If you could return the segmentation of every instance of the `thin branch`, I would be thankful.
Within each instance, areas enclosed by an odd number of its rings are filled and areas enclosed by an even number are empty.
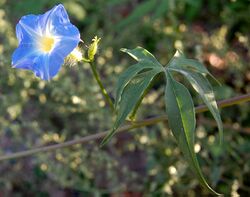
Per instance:
[[[239,96],[236,96],[232,98],[221,100],[217,102],[218,107],[221,108],[228,107],[234,105],[240,104],[242,103],[249,102],[250,100],[250,93],[248,94],[243,95]],[[198,113],[208,111],[208,107],[207,109],[206,105],[201,105],[197,107],[196,108],[196,113]]]
[[[71,140],[61,143],[42,147],[34,148],[30,150],[22,151],[16,153],[4,155],[0,157],[0,161],[11,159],[14,159],[29,156],[38,153],[52,151],[59,149],[69,147],[78,144],[83,144],[93,140],[96,140],[104,137],[110,131],[103,131],[105,132],[100,132],[96,134],[91,135],[77,139]],[[133,122],[129,125],[124,126],[119,128],[116,132],[122,132],[146,126],[155,124],[163,121],[167,121],[167,117],[165,116],[156,116],[158,117],[149,118],[144,120]],[[219,108],[222,108],[242,103],[249,102],[250,100],[250,94],[246,94],[244,95],[238,96],[228,99],[222,100],[217,102]],[[197,113],[201,113],[209,110],[208,109],[205,105],[200,105],[195,108],[196,112]]]

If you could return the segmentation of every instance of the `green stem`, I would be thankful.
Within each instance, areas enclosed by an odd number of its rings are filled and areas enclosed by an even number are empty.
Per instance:
[[[112,101],[103,85],[100,78],[99,74],[97,72],[96,67],[94,63],[95,62],[90,62],[91,69],[94,76],[100,88],[101,92],[103,96],[106,101],[106,102],[110,107],[113,112],[114,112],[115,109],[114,108],[113,102]]]
[[[53,145],[45,146],[43,147],[33,148],[30,150],[22,151],[15,153],[0,156],[0,161],[19,158],[29,156],[38,153],[52,151],[62,148],[64,148],[72,146],[78,144],[83,144],[93,140],[96,140],[102,138],[109,133],[109,131],[105,131],[103,132],[99,132],[99,133],[80,138],[79,139],[71,140],[61,143]],[[159,116],[135,122],[132,123],[132,124],[121,127],[116,131],[118,132],[122,132],[146,126],[155,124],[163,121],[167,121],[167,117],[165,116]],[[242,103],[249,102],[250,100],[250,94],[246,94],[244,95],[235,97],[223,100],[217,102],[218,106],[218,107],[222,108]],[[208,109],[205,105],[201,105],[195,108],[197,113],[201,113],[209,110]]]

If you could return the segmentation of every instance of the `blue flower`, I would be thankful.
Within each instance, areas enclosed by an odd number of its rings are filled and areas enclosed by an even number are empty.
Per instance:
[[[69,18],[65,9],[63,5],[59,4],[48,11],[44,14],[40,15],[31,15],[23,16],[20,20],[16,27],[16,34],[19,44],[18,48],[14,52],[12,56],[12,67],[17,68],[24,69],[33,71],[37,77],[39,77],[44,80],[49,80],[55,76],[59,71],[63,63],[65,58],[76,48],[80,40],[80,35],[79,31],[75,26],[71,24]]]

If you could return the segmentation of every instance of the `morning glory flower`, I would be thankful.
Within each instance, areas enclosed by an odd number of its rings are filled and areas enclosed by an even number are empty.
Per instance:
[[[31,15],[23,16],[18,23],[16,27],[16,35],[18,40],[19,46],[14,52],[12,56],[12,67],[17,68],[24,69],[33,71],[36,76],[44,80],[49,80],[53,78],[59,71],[63,63],[65,58],[75,49],[80,41],[80,35],[79,31],[75,26],[71,24],[69,18],[65,9],[63,5],[59,4],[48,11],[44,14],[40,15]]]

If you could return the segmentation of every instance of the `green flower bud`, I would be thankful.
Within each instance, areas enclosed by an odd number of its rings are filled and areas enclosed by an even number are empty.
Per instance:
[[[94,61],[94,57],[97,52],[98,48],[98,44],[101,39],[102,38],[98,38],[96,35],[92,40],[92,42],[90,46],[89,45],[88,54],[88,58],[90,62]]]

